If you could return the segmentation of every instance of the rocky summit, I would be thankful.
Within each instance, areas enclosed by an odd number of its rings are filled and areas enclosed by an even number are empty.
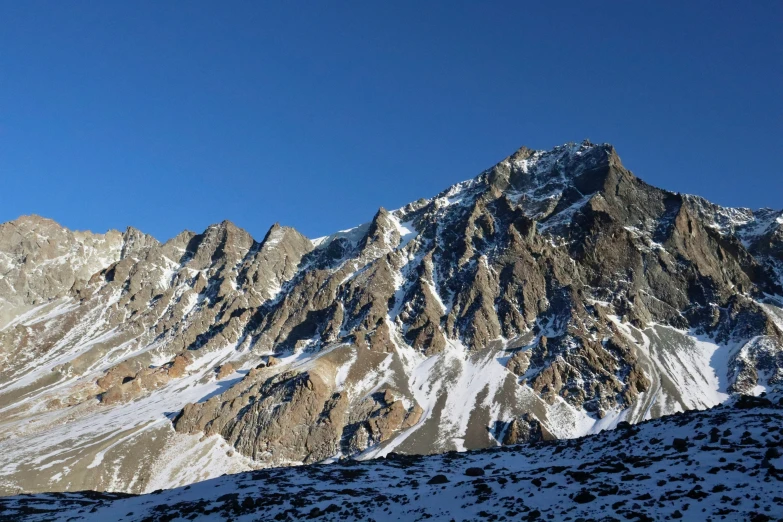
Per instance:
[[[634,424],[778,390],[783,386],[783,210],[724,208],[700,198],[652,187],[626,170],[613,146],[584,142],[542,151],[521,149],[477,177],[390,212],[381,207],[368,223],[315,240],[276,223],[259,242],[228,221],[199,233],[183,232],[164,244],[136,229],[100,234],[70,231],[47,219],[30,216],[0,225],[0,495],[87,490],[137,494],[187,485],[228,473],[341,460],[334,468],[308,467],[304,475],[364,470],[381,482],[385,468],[353,463],[375,457],[448,453],[428,461],[445,470],[454,452],[525,443],[544,448],[552,466],[580,466],[567,444],[548,441],[586,436],[619,426],[636,435]],[[611,438],[618,454],[614,460],[574,472],[562,492],[575,503],[601,493],[576,486],[603,465],[633,477],[651,473],[632,458],[631,443],[656,448],[674,444],[661,433],[659,443]],[[444,480],[499,494],[512,477],[484,478],[479,486],[446,472],[430,477],[424,468],[417,482]],[[630,477],[627,488],[640,496],[615,509],[645,511],[644,493]],[[684,478],[667,495],[705,494]],[[475,461],[485,475],[493,461],[507,454],[500,451]],[[296,476],[284,471],[254,472],[267,481]],[[526,499],[512,508],[527,515],[541,509]],[[696,499],[676,504],[681,516],[699,508]],[[740,503],[762,514],[766,500]]]

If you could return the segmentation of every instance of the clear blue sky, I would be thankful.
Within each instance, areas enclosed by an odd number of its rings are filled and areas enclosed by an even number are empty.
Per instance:
[[[783,208],[783,3],[779,1],[595,2],[326,2],[79,2],[0,0],[0,222],[36,212],[72,228],[100,231],[133,225],[164,240],[184,229],[198,230],[228,218],[260,239],[275,220],[315,237],[364,222],[381,206],[395,208],[477,174],[523,145],[539,149],[586,138],[615,144],[626,166],[648,182],[668,189],[700,194],[722,205]]]

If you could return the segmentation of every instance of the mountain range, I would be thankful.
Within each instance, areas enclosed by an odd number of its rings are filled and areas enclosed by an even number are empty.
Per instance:
[[[779,393],[783,382],[783,211],[720,207],[702,198],[655,188],[626,170],[612,145],[584,142],[538,151],[522,148],[478,176],[391,212],[381,207],[368,223],[315,240],[276,223],[259,242],[227,220],[200,233],[184,232],[164,243],[134,228],[100,234],[73,231],[35,215],[0,224],[0,495],[91,490],[137,494],[182,487],[229,473],[330,462],[333,469],[361,469],[377,476],[396,459],[426,459],[420,473],[434,475],[454,451],[487,450],[465,454],[463,465],[482,468],[508,454],[492,447],[541,448],[542,466],[569,466],[585,455],[554,457],[566,441],[621,426],[624,432],[665,439],[653,426],[669,426],[675,413],[709,409],[743,397]],[[320,471],[253,471],[269,484]],[[525,469],[534,449],[518,449],[515,472]],[[615,432],[582,439],[588,445],[624,436]],[[780,426],[780,413],[771,406],[764,413]],[[384,457],[378,464],[354,462]]]

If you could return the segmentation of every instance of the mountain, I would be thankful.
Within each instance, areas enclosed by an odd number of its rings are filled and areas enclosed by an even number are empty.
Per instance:
[[[678,412],[711,408],[734,396],[776,392],[783,381],[783,211],[723,208],[698,197],[669,192],[644,183],[624,167],[613,147],[585,142],[537,152],[524,147],[475,178],[394,211],[380,209],[368,223],[312,241],[288,226],[274,225],[260,242],[228,221],[210,227],[202,233],[184,232],[163,244],[135,229],[97,234],[70,231],[33,215],[0,226],[0,494],[88,490],[140,493],[190,484],[227,473],[356,457],[366,459],[392,454],[426,454],[577,437]]]
[[[268,469],[221,477],[189,486],[137,496],[114,493],[54,493],[0,498],[0,520],[58,521],[259,520],[299,521],[462,520],[604,520],[745,520],[763,522],[783,519],[783,401],[777,403],[767,399],[746,400],[704,411],[691,411],[633,425],[622,423],[615,429],[577,439],[543,442],[476,451],[425,456],[406,456],[393,453],[384,458],[361,462],[349,458],[337,463]]]

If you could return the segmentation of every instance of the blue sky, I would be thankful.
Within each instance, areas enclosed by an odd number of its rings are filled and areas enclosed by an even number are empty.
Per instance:
[[[778,1],[598,2],[155,2],[0,1],[0,222],[36,212],[71,228],[101,231],[133,225],[164,240],[184,229],[197,230],[228,218],[260,239],[276,220],[313,237],[368,221],[380,205],[393,209],[476,174],[524,145],[539,149],[582,139],[615,144],[626,166],[650,183],[673,190],[700,194],[722,205],[783,208],[783,30],[783,3]]]

